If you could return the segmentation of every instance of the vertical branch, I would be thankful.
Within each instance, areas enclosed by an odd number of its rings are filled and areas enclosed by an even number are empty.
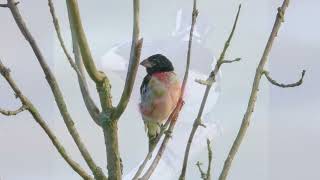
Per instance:
[[[192,129],[190,133],[185,152],[184,157],[181,173],[179,179],[179,180],[183,180],[185,179],[188,162],[188,159],[190,150],[194,136],[199,126],[204,126],[201,119],[202,117],[203,111],[206,104],[207,99],[212,86],[215,81],[216,76],[219,71],[222,64],[224,64],[225,60],[224,60],[226,52],[229,46],[235,31],[237,24],[241,8],[241,5],[239,5],[238,11],[233,25],[232,30],[226,42],[215,67],[213,71],[210,73],[209,78],[202,84],[206,84],[206,88],[201,104],[197,117],[194,121]]]
[[[189,37],[187,55],[186,67],[184,76],[183,81],[181,87],[181,91],[179,100],[175,108],[171,114],[170,115],[165,126],[165,128],[170,121],[170,124],[168,129],[167,129],[165,134],[166,134],[158,151],[153,161],[150,166],[146,171],[144,175],[139,179],[141,180],[145,180],[149,179],[156,168],[161,159],[164,152],[171,137],[171,134],[175,126],[178,117],[182,107],[184,103],[183,98],[185,90],[186,85],[188,80],[189,70],[191,60],[192,44],[194,28],[199,13],[197,7],[197,0],[194,0],[193,3],[192,19]],[[147,160],[145,159],[144,161],[139,168],[139,169],[135,175],[134,179],[138,178],[145,166]],[[159,141],[161,137],[165,130],[162,130],[162,131],[157,140],[157,142]],[[146,158],[151,157],[151,155],[154,149],[152,151],[148,153]]]
[[[257,69],[256,72],[252,88],[251,93],[246,112],[242,120],[242,123],[236,138],[234,141],[232,146],[225,161],[223,169],[219,177],[219,180],[226,180],[234,158],[239,149],[250,123],[252,114],[254,110],[255,105],[259,88],[260,81],[264,71],[264,67],[268,59],[268,56],[271,50],[274,41],[277,35],[282,22],[283,22],[283,17],[286,10],[289,4],[289,0],[284,0],[282,6],[278,8],[278,12],[272,31],[270,35],[263,54]]]
[[[4,66],[0,59],[0,73],[6,80],[16,95],[20,100],[23,105],[23,109],[27,110],[33,117],[36,122],[37,122],[47,135],[59,153],[62,157],[70,166],[74,171],[80,175],[83,179],[88,180],[93,180],[93,179],[78,163],[74,161],[66,151],[62,144],[59,141],[55,135],[46,123],[46,122],[39,113],[37,109],[36,108],[27,97],[23,95],[21,91],[12,78],[10,74],[10,70]]]
[[[86,147],[82,141],[78,132],[75,126],[75,124],[69,113],[61,91],[58,85],[56,78],[47,64],[44,57],[41,52],[35,40],[32,35],[29,31],[18,9],[15,4],[15,0],[7,0],[9,9],[10,9],[13,17],[21,32],[29,43],[34,52],[41,67],[46,77],[46,79],[50,87],[53,94],[60,113],[62,116],[69,132],[86,162],[96,177],[105,177],[101,169],[96,165]]]
[[[85,105],[90,115],[94,121],[97,125],[101,125],[99,119],[99,115],[100,111],[92,99],[90,95],[84,73],[83,74],[82,62],[79,50],[77,41],[75,39],[74,32],[72,32],[72,36],[74,51],[76,62],[77,63],[75,63],[67,49],[64,42],[61,34],[59,22],[55,12],[54,4],[53,4],[52,0],[48,0],[48,4],[50,9],[50,11],[57,36],[61,47],[62,47],[63,51],[67,58],[71,66],[75,71],[77,75],[80,88],[83,99],[85,103]],[[74,29],[71,25],[71,31],[74,31]],[[69,12],[68,15],[70,14]]]
[[[124,111],[129,101],[132,91],[136,76],[139,64],[143,40],[141,38],[139,41],[140,31],[140,0],[133,0],[133,23],[132,42],[131,47],[129,64],[127,72],[126,80],[123,92],[120,101],[116,107],[114,111],[113,116],[114,119],[118,119]]]

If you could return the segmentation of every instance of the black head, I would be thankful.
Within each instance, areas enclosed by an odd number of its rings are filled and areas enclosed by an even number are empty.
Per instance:
[[[150,75],[157,72],[169,72],[174,70],[173,66],[169,59],[163,55],[159,54],[155,54],[142,61],[140,64],[141,65],[145,67],[148,74],[150,74]]]

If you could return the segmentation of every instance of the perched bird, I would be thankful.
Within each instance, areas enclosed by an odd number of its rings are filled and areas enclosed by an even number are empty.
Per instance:
[[[156,145],[155,141],[160,131],[161,126],[165,121],[174,109],[179,99],[180,95],[180,83],[178,78],[174,71],[174,68],[170,60],[163,55],[157,54],[149,57],[141,62],[140,64],[146,68],[147,74],[144,78],[140,88],[141,100],[139,107],[147,132],[149,140],[149,152]]]

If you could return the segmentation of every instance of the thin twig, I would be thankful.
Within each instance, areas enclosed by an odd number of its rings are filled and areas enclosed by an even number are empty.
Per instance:
[[[274,41],[278,33],[280,27],[283,20],[284,14],[289,4],[289,0],[284,0],[282,6],[278,9],[278,13],[271,33],[269,39],[267,43],[259,64],[257,68],[252,88],[250,97],[246,111],[242,121],[242,123],[237,135],[236,139],[235,139],[226,159],[224,163],[224,166],[222,171],[219,177],[219,180],[226,180],[234,158],[239,149],[250,123],[252,115],[253,114],[259,88],[260,81],[264,71],[264,67],[268,59],[269,52],[270,52]]]
[[[99,115],[100,111],[92,99],[89,92],[86,81],[85,76],[81,68],[82,67],[77,66],[77,65],[72,58],[66,47],[63,39],[61,33],[59,22],[55,12],[54,4],[53,4],[52,0],[48,0],[48,4],[50,9],[50,11],[55,29],[61,48],[62,47],[63,51],[67,58],[69,62],[69,63],[76,73],[77,75],[79,84],[83,99],[84,99],[85,105],[90,115],[94,121],[97,125],[101,126],[101,124],[99,120]],[[81,58],[80,55],[75,55],[76,62],[79,62],[78,58]],[[73,44],[77,44],[78,43],[74,40],[73,39]],[[72,28],[71,26],[71,30],[73,30]]]
[[[37,109],[36,108],[27,97],[23,95],[21,91],[14,81],[10,75],[9,70],[9,69],[4,66],[0,59],[0,72],[1,74],[6,80],[16,95],[20,100],[23,105],[31,114],[35,120],[41,127],[48,136],[55,147],[60,154],[63,158],[70,166],[70,167],[84,179],[89,180],[93,180],[93,178],[76,162],[72,159],[63,146],[49,127],[46,123],[46,122],[39,113]]]
[[[201,179],[206,180],[206,174],[201,167],[202,163],[198,161],[196,164],[196,166],[197,166],[200,173],[200,175]]]
[[[196,164],[197,168],[198,167],[201,177],[201,179],[206,180],[211,180],[211,174],[212,158],[212,148],[210,144],[210,140],[208,139],[207,138],[207,143],[208,159],[208,165],[207,170],[205,173],[201,167],[202,163],[198,161]]]
[[[144,175],[139,179],[141,180],[145,180],[149,179],[152,174],[160,161],[169,141],[171,137],[171,134],[174,128],[177,121],[177,119],[184,103],[183,99],[186,85],[188,80],[189,70],[191,60],[192,44],[194,27],[199,13],[197,7],[197,0],[194,0],[193,3],[192,19],[190,31],[189,36],[188,49],[187,54],[187,58],[185,72],[183,80],[181,87],[181,91],[179,100],[175,108],[172,113],[171,113],[165,126],[170,122],[169,128],[161,133],[165,134],[165,136],[159,149],[153,161],[150,166],[146,171]],[[144,167],[146,162],[139,167],[138,171],[135,176],[136,178],[140,175],[137,173],[141,173]],[[146,158],[152,155],[153,149],[147,156]],[[159,141],[162,135],[157,136],[160,138],[156,141]]]
[[[73,120],[69,113],[61,91],[54,75],[49,67],[46,62],[44,57],[31,33],[28,29],[16,5],[14,0],[7,0],[9,8],[15,21],[24,37],[28,42],[37,58],[38,61],[46,77],[48,83],[54,96],[56,103],[66,125],[69,132],[76,144],[83,157],[91,170],[96,177],[105,177],[101,168],[96,165],[86,147],[82,141],[80,136],[76,128]]]
[[[196,132],[199,126],[203,124],[201,120],[204,108],[205,108],[206,102],[209,95],[209,93],[219,71],[221,66],[224,62],[225,55],[228,48],[230,44],[236,28],[241,8],[241,5],[239,5],[237,14],[233,25],[232,30],[226,42],[218,60],[213,71],[210,74],[208,78],[204,84],[206,84],[206,88],[197,117],[194,121],[194,123],[191,131],[189,136],[185,151],[183,163],[181,173],[179,179],[179,180],[183,180],[185,179],[188,162],[189,154],[193,139]]]
[[[303,79],[306,71],[304,70],[303,69],[301,76],[301,77],[297,82],[289,84],[280,83],[275,80],[270,77],[272,76],[270,76],[268,71],[264,71],[263,73],[269,82],[274,85],[282,88],[288,88],[300,86],[303,82]]]
[[[211,176],[212,162],[213,156],[212,158],[213,154],[212,156],[212,150],[211,143],[209,139],[207,139],[207,143],[208,157],[208,166],[206,175],[207,179],[205,180],[211,180]]]
[[[28,109],[27,108],[27,107],[23,105],[21,107],[16,110],[10,111],[12,110],[5,110],[0,108],[0,114],[2,114],[6,116],[13,116],[18,114]]]

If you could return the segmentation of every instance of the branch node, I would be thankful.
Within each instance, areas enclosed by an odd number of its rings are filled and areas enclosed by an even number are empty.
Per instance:
[[[278,14],[277,14],[281,21],[282,22],[284,22],[284,13],[281,7],[278,7],[277,11],[278,9]]]

